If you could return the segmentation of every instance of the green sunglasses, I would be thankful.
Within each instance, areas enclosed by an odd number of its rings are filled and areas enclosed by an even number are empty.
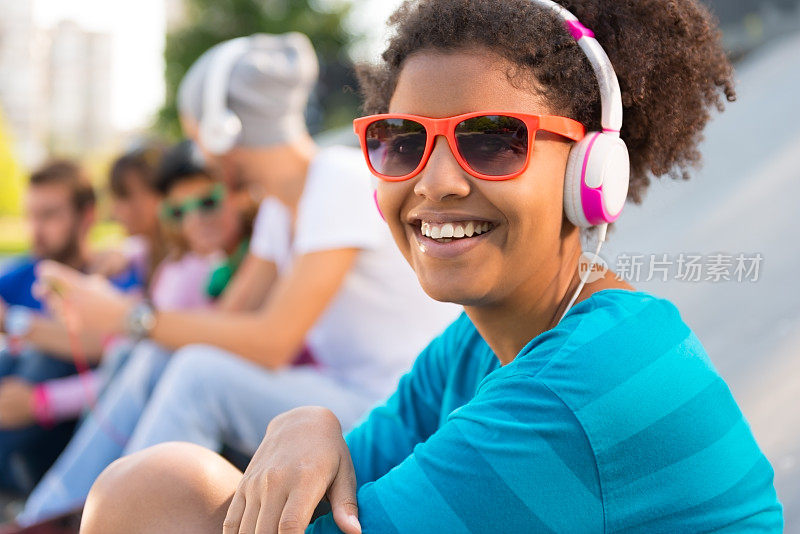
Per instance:
[[[170,203],[165,201],[162,205],[161,212],[162,219],[174,223],[180,223],[186,216],[195,211],[205,214],[211,213],[219,209],[225,197],[225,189],[221,184],[217,184],[209,194],[201,197],[190,198],[179,204]]]

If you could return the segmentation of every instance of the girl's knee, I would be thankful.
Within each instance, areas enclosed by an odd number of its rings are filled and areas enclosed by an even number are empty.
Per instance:
[[[214,386],[223,384],[222,376],[229,373],[230,362],[233,356],[217,348],[205,345],[188,345],[176,351],[173,355],[158,385],[158,391],[156,396],[163,395],[180,398],[180,402],[197,402],[202,399],[207,400],[209,395],[213,396],[215,390]],[[229,392],[226,388],[225,393]]]
[[[81,533],[109,532],[130,533],[147,531],[157,526],[166,525],[173,521],[194,521],[211,515],[226,503],[236,486],[241,475],[236,469],[218,455],[200,446],[183,443],[165,443],[117,460],[104,471],[93,485],[85,506]],[[191,519],[191,515],[197,515],[197,519]]]
[[[198,344],[186,346],[176,351],[172,356],[167,372],[172,375],[178,375],[194,377],[205,379],[214,376],[215,372],[221,368],[232,356],[225,352],[215,347]]]

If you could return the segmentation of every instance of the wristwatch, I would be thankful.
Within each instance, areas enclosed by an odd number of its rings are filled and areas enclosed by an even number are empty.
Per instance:
[[[151,302],[145,300],[136,304],[130,311],[126,319],[126,333],[137,341],[148,337],[156,325],[156,312]]]
[[[4,328],[6,333],[10,336],[21,338],[25,337],[29,332],[31,328],[33,319],[33,313],[31,309],[20,306],[13,306],[8,308],[5,315]]]
[[[4,321],[4,328],[7,335],[7,348],[10,354],[16,356],[21,355],[25,345],[25,337],[30,331],[33,319],[33,312],[28,308],[17,306],[12,306],[6,310]]]

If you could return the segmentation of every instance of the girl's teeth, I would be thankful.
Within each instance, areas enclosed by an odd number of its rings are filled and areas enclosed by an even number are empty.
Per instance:
[[[472,237],[474,234],[475,230],[475,226],[473,222],[468,222],[465,229],[465,233],[466,237]]]
[[[492,227],[491,223],[477,221],[471,221],[464,223],[449,223],[439,224],[424,222],[421,223],[421,233],[425,236],[443,242],[449,242],[455,239],[469,238],[480,235],[489,231]]]

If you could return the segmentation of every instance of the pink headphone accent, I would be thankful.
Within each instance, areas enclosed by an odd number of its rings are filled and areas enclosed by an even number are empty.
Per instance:
[[[532,0],[533,2],[551,10],[564,21],[565,28],[576,41],[593,67],[600,90],[602,114],[602,131],[587,133],[584,139],[575,144],[570,155],[565,175],[564,196],[564,209],[569,220],[578,227],[584,228],[615,222],[620,215],[627,197],[630,171],[629,155],[624,142],[620,138],[623,114],[622,98],[618,80],[607,54],[595,38],[594,32],[582,24],[571,12],[552,0]]]
[[[383,220],[386,221],[386,219],[379,205],[377,195],[377,190],[376,188],[373,192],[373,199],[378,212]]]
[[[595,35],[593,31],[585,26],[577,20],[567,20],[565,24],[566,24],[568,30],[572,36],[576,41],[584,37],[588,37],[595,38]]]

